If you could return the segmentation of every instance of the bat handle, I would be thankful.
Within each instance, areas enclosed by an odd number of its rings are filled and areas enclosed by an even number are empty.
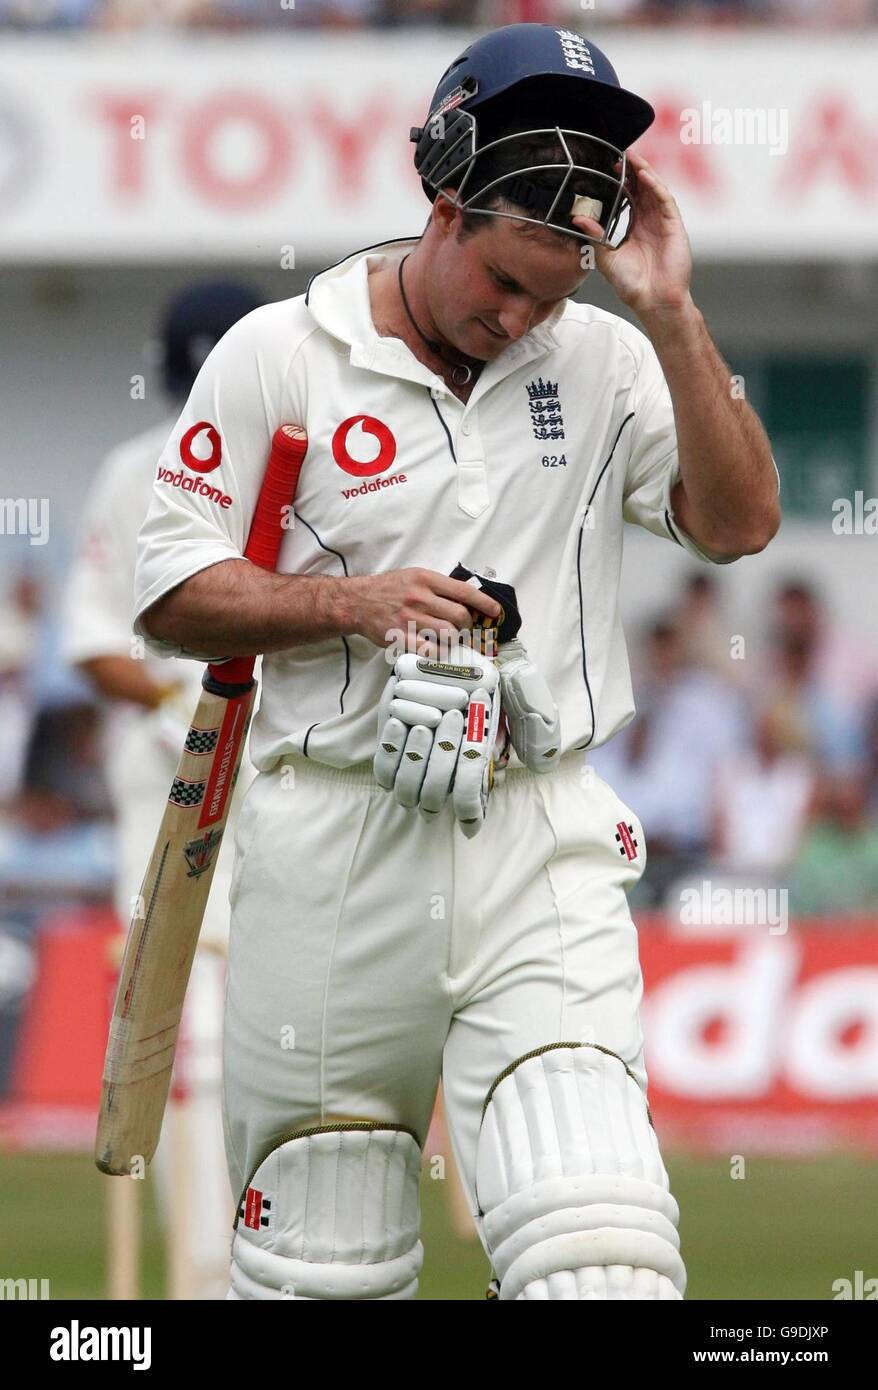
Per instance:
[[[201,680],[204,690],[227,699],[232,699],[248,693],[253,684],[254,657],[232,659],[220,664],[209,664]]]
[[[263,569],[274,571],[307,448],[307,434],[300,425],[284,424],[274,431],[267,468],[261,487],[243,556]],[[207,667],[201,683],[206,691],[231,699],[244,694],[252,688],[255,656],[234,659]]]

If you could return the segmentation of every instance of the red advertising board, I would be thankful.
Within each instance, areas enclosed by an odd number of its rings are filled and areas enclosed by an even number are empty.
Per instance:
[[[733,1154],[742,1150],[793,1153],[838,1146],[878,1148],[878,930],[874,922],[839,921],[792,925],[786,933],[774,935],[764,928],[705,934],[669,930],[660,920],[638,919],[645,990],[643,1013],[651,1108],[662,1143]]]
[[[637,915],[645,990],[643,1009],[650,1105],[662,1145],[733,1155],[752,1152],[806,1153],[831,1147],[860,1147],[878,1151],[878,923],[845,921],[791,924],[789,931],[773,935],[770,928],[682,930],[661,918]],[[90,1145],[113,985],[107,947],[115,926],[110,912],[80,912],[49,918],[40,934],[37,979],[19,1030],[13,1089],[0,1109],[0,1143],[33,1147]]]

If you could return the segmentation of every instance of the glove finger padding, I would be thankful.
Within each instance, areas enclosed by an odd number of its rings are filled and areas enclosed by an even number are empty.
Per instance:
[[[467,690],[422,680],[397,679],[394,699],[431,706],[440,712],[454,709],[463,710],[467,703]]]
[[[547,684],[520,641],[516,639],[503,644],[498,648],[496,662],[499,669],[503,708],[508,722],[511,742],[520,761],[532,771],[538,773],[551,771],[557,764],[560,755],[561,733],[559,712]]]
[[[468,708],[466,727],[456,767],[453,792],[453,804],[455,815],[468,839],[479,833],[484,821],[488,799],[493,782],[493,754],[501,703],[497,693],[492,698],[485,689],[480,689],[472,694]]]
[[[433,744],[433,730],[423,725],[418,724],[410,729],[395,780],[396,797],[400,804],[408,809],[417,808],[421,789]]]
[[[380,732],[378,746],[373,762],[373,770],[376,780],[384,789],[389,791],[393,789],[396,775],[402,758],[409,729],[398,719],[392,718],[386,720]]]
[[[395,778],[402,756],[409,728],[399,719],[391,717],[390,707],[394,697],[397,683],[395,675],[391,674],[385,684],[379,704],[378,715],[378,744],[373,762],[374,777],[385,790],[392,790]]]
[[[464,730],[464,715],[460,709],[452,709],[445,714],[434,735],[433,746],[420,794],[420,809],[425,818],[432,819],[437,815],[448,798],[454,776]]]

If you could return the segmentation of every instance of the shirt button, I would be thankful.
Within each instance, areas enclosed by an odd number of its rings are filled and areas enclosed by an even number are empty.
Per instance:
[[[471,433],[471,429],[470,425],[465,423],[461,428],[461,433],[465,436],[469,436]]]

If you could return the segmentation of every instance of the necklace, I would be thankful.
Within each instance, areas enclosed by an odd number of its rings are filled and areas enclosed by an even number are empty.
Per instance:
[[[405,291],[403,281],[403,267],[411,253],[409,253],[399,262],[398,273],[398,284],[405,309],[413,326],[429,349],[452,366],[451,378],[455,385],[462,386],[468,385],[473,380],[473,366],[459,360],[457,362],[449,358],[441,343],[431,340],[422,332],[413,315]],[[478,359],[469,359],[474,364]],[[479,362],[479,368],[483,364]]]

